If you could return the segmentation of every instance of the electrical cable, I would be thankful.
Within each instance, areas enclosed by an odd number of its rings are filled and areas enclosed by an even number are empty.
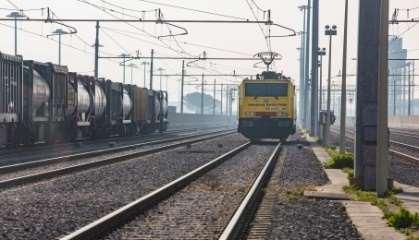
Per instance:
[[[403,32],[396,36],[399,38],[401,37],[408,32],[418,25],[419,23],[415,23],[413,24],[403,31]]]
[[[270,38],[268,38],[263,29],[263,28],[259,22],[258,25],[258,26],[261,32],[264,37],[265,43],[266,41],[268,51],[271,51],[271,47]],[[250,0],[245,0],[253,16],[256,20],[257,21],[259,21],[258,17],[257,17],[255,12],[254,11],[254,10],[249,1]]]
[[[267,11],[263,9],[253,0],[250,1],[255,5],[257,9],[265,13]]]
[[[186,45],[188,45],[198,47],[214,50],[222,52],[226,52],[244,56],[248,56],[252,55],[251,53],[247,53],[228,49],[220,48],[202,44],[189,42],[187,41],[179,41],[179,43]],[[107,29],[113,31],[117,31],[121,33],[132,34],[138,35],[138,33],[132,31],[119,29],[115,28],[107,27],[108,26],[104,26],[100,28]],[[145,35],[141,34],[143,35],[141,36],[147,36]]]
[[[118,46],[124,53],[128,53],[129,51],[121,44],[114,38],[104,30],[102,30],[102,33],[108,37],[113,43],[114,41],[114,44]]]
[[[10,0],[6,0],[9,4],[13,6],[16,10],[20,10],[20,8],[14,3]]]
[[[157,1],[143,0],[138,0],[136,1],[145,2],[151,4],[164,6],[174,8],[190,11],[195,12],[207,14],[216,16],[234,19],[241,20],[248,20],[245,18],[239,17],[230,15],[212,12],[196,9],[185,7],[178,5],[171,4],[158,2]]]
[[[117,4],[104,0],[98,0],[109,5],[119,8],[123,10],[139,13],[154,12],[158,9],[148,10],[140,10],[129,8],[127,8],[123,6]]]
[[[177,53],[180,54],[177,50],[173,48],[169,45],[163,41],[162,41],[157,37],[149,32],[137,27],[136,25],[126,22],[124,23],[136,29],[137,30],[142,32],[146,34],[150,37],[154,39],[156,39],[166,45],[168,48]],[[86,0],[75,0],[89,5],[95,8],[100,10],[116,19],[122,20],[118,17],[111,13],[110,13],[99,6],[90,2]]]
[[[56,43],[59,41],[52,38],[49,38],[41,34],[28,30],[25,29],[21,27],[18,27],[17,29],[22,32],[29,34],[52,41]],[[84,49],[79,48],[67,43],[62,43],[62,45],[72,49],[88,55],[92,55],[95,53],[87,51]],[[11,29],[14,29],[14,26],[12,26],[2,23],[0,23],[0,25],[4,26]],[[116,62],[115,60],[109,59],[105,59],[108,60],[111,62]],[[110,55],[109,53],[108,55]]]

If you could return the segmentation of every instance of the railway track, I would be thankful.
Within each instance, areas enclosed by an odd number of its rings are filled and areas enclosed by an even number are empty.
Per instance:
[[[147,141],[162,139],[179,135],[190,134],[221,129],[221,128],[194,129],[183,129],[173,130],[162,133],[156,133],[148,135],[142,135],[123,138],[118,137],[103,139],[91,140],[83,142],[69,143],[59,143],[51,145],[31,146],[25,146],[14,149],[6,149],[0,150],[0,166],[38,160],[41,158],[51,158],[59,156],[81,153],[102,149],[107,149],[111,147],[130,145]]]
[[[263,157],[246,158],[249,160],[240,160],[245,156],[249,156],[248,151],[255,146],[247,142],[163,186],[142,197],[135,200],[74,232],[60,238],[61,240],[92,239],[117,239],[119,235],[141,238],[141,234],[135,231],[139,231],[145,218],[151,218],[153,222],[152,226],[156,226],[156,222],[161,221],[166,226],[171,224],[171,220],[177,216],[172,217],[168,220],[165,216],[175,210],[165,211],[176,207],[180,213],[188,210],[183,207],[191,206],[191,202],[198,204],[192,208],[198,211],[204,209],[205,217],[196,213],[191,213],[189,219],[197,215],[198,223],[192,224],[199,228],[203,225],[199,221],[206,217],[219,224],[214,226],[206,226],[195,235],[194,239],[200,239],[199,234],[210,231],[214,236],[206,235],[202,238],[236,239],[242,234],[246,227],[253,209],[257,203],[263,188],[267,183],[278,158],[279,153],[281,149],[281,145],[265,147]],[[219,218],[215,216],[207,216],[212,207],[223,207],[229,210],[229,214],[224,213],[224,218]],[[194,234],[187,230],[189,225],[185,229],[179,228],[182,234]],[[227,200],[224,204],[217,204],[217,198]],[[157,217],[153,219],[153,212],[157,208]],[[218,209],[211,212],[223,213],[224,211]],[[165,238],[176,238],[176,235],[169,235]],[[248,166],[240,171],[236,170],[242,166]],[[221,179],[224,181],[214,183],[215,179]],[[165,234],[175,234],[167,230]],[[254,164],[259,161],[259,168]],[[203,189],[209,188],[207,194]],[[145,217],[138,217],[143,215],[149,211]],[[148,235],[148,237],[154,238],[159,237]],[[227,201],[231,197],[236,200]],[[181,205],[186,200],[186,206]],[[235,187],[242,189],[238,191]],[[231,206],[235,201],[236,205]],[[237,163],[243,161],[241,165]],[[252,177],[243,177],[248,175]],[[235,175],[239,176],[237,180]],[[198,195],[198,198],[192,197]]]
[[[412,164],[417,165],[419,166],[419,157],[417,157],[419,154],[419,146],[417,146],[405,143],[398,141],[390,140],[391,147],[390,145],[389,152],[391,155],[399,157],[401,160],[406,161]],[[352,142],[354,142],[354,131],[348,128],[347,132],[351,134],[346,134],[346,138]],[[334,129],[332,129],[332,133],[337,136],[340,134]],[[407,149],[408,153],[404,152]],[[395,147],[400,149],[394,149]]]
[[[56,239],[76,230],[93,221],[161,187],[198,167],[207,163],[216,157],[225,153],[247,142],[245,138],[238,134],[232,134],[186,146],[183,146],[134,159],[70,174],[44,181],[2,191],[0,195],[0,231],[5,239]]]
[[[52,178],[85,170],[128,160],[139,157],[148,155],[166,150],[173,149],[181,146],[188,145],[236,133],[234,130],[219,130],[203,133],[199,133],[181,137],[177,137],[161,140],[157,140],[102,150],[97,150],[84,153],[74,154],[24,163],[0,167],[0,190],[18,186]]]

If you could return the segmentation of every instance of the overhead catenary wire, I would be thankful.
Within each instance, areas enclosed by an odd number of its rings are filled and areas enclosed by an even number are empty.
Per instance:
[[[113,35],[106,33],[108,32],[102,29],[102,33],[106,36],[118,47],[125,53],[126,53],[130,52],[119,42],[113,37],[111,36]]]
[[[125,13],[121,11],[114,11],[110,10],[113,8],[106,7],[105,10],[102,6],[97,6],[96,8],[114,17],[115,18],[119,19],[121,18],[110,13],[115,13],[120,14],[124,16],[134,16],[136,15],[128,14],[128,15]],[[175,49],[171,46],[163,41],[159,41],[163,44],[158,44],[160,45],[164,45],[168,47],[167,49],[169,49],[177,53],[193,55],[189,53],[184,53],[187,51],[179,51]],[[170,41],[175,41],[179,48],[184,47],[180,45],[182,44],[186,45],[185,44],[173,37],[171,37]],[[76,35],[76,36],[84,45],[89,46],[90,44],[79,36],[80,35]],[[147,36],[151,37],[156,40],[156,36],[148,32]],[[109,4],[111,2],[107,1],[101,0],[101,2]],[[115,5],[110,5],[112,6],[120,8],[121,6],[114,4]],[[211,47],[214,49],[223,51],[222,50],[222,49]],[[85,3],[89,1],[78,1],[80,2],[84,2]],[[56,16],[55,13],[52,12],[53,16]],[[142,32],[141,29],[135,28],[138,30]],[[192,45],[194,43],[190,44],[188,42],[188,45]],[[139,12],[144,12],[142,11],[136,11]],[[218,71],[216,70],[210,70],[213,71]],[[81,52],[87,52],[85,51],[81,50],[83,51]],[[127,9],[123,9],[124,11]],[[246,18],[242,18],[240,19],[244,19]]]
[[[271,45],[270,38],[267,37],[267,35],[263,29],[263,27],[258,22],[258,26],[262,34],[267,45],[268,52],[269,51],[271,51]],[[248,6],[249,7],[252,14],[256,21],[259,21],[259,19],[256,14],[252,6],[249,1],[250,0],[245,0]]]
[[[256,8],[261,11],[265,13],[266,13],[266,10],[262,9],[254,0],[251,0],[251,1]]]
[[[190,8],[178,5],[165,3],[155,1],[145,0],[136,0],[138,1],[156,5],[164,6],[172,8],[180,9],[189,11],[194,12],[212,15],[222,17],[233,19],[242,20],[247,20],[246,18],[235,16],[224,14],[213,12],[206,11],[197,9]]]
[[[10,0],[6,0],[7,2],[17,10],[20,10],[20,8],[14,3]]]
[[[98,0],[100,1],[111,6],[113,6],[119,8],[123,10],[128,11],[139,13],[140,13],[144,14],[142,13],[153,12],[153,13],[158,9],[146,10],[141,10],[129,8],[120,5],[109,1],[103,0]]]
[[[35,36],[52,41],[58,43],[58,40],[51,38],[49,38],[41,34],[25,29],[21,27],[18,27],[17,29],[22,32]],[[79,48],[67,43],[62,43],[63,46],[70,48],[79,52],[83,53],[87,55],[91,55],[94,53],[92,52],[87,51],[84,49]],[[0,23],[0,25],[11,29],[14,29],[14,26],[8,25],[9,24]],[[118,62],[116,61],[111,59],[107,59],[108,61],[113,62]],[[108,55],[110,55],[109,52]]]
[[[157,40],[164,44],[169,49],[179,54],[181,54],[181,52],[175,49],[174,48],[158,38],[158,37],[153,34],[152,34],[145,30],[137,27],[137,26],[133,24],[128,22],[123,22],[127,25],[139,31],[144,33],[149,37]],[[122,20],[122,19],[106,10],[105,10],[96,4],[90,2],[86,0],[76,0],[76,1],[87,4],[101,11],[118,20]],[[138,17],[137,19],[139,19]]]
[[[250,53],[242,52],[229,49],[226,49],[212,46],[204,44],[191,42],[187,41],[179,41],[178,39],[178,42],[182,44],[187,45],[204,48],[206,49],[217,50],[215,51],[226,52],[244,56],[251,56],[252,54]],[[138,35],[138,33],[132,31],[119,29],[120,28],[115,28],[104,26],[101,28],[111,30],[119,33],[123,33],[132,35],[133,34]],[[172,40],[168,40],[166,41],[170,41]],[[141,36],[146,36],[144,35],[143,35]]]

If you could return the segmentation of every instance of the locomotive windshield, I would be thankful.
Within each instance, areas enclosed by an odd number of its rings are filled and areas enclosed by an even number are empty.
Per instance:
[[[288,84],[286,83],[247,83],[246,86],[245,91],[245,95],[251,97],[287,97],[288,95]]]

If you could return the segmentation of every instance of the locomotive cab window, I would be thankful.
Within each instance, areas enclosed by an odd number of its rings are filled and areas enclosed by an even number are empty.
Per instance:
[[[288,84],[286,83],[247,83],[245,87],[245,96],[252,97],[287,97],[288,95]]]

